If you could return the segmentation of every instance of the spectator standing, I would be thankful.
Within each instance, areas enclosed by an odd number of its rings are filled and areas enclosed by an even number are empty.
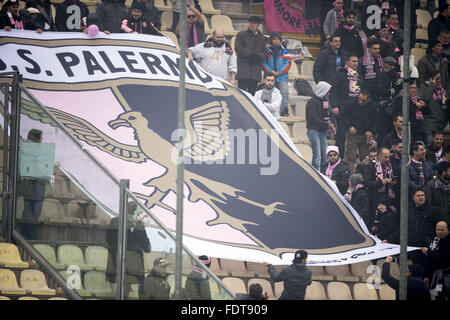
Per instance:
[[[26,9],[30,8],[34,8],[38,9],[45,21],[43,31],[56,31],[56,29],[53,15],[52,10],[52,5],[50,0],[26,0]]]
[[[443,132],[448,122],[447,118],[448,106],[448,96],[446,90],[442,87],[440,74],[437,72],[432,72],[427,80],[419,90],[419,94],[430,109],[430,113],[425,115],[424,116],[423,126],[424,132],[424,139],[425,145],[430,145],[432,142],[434,132]]]
[[[282,103],[282,96],[279,90],[275,86],[275,77],[273,73],[270,72],[265,75],[264,80],[264,88],[256,92],[254,96],[257,101],[261,104],[265,106],[275,118],[275,119],[279,120],[280,116],[280,107]]]
[[[312,282],[312,272],[306,267],[306,263],[308,254],[304,249],[296,251],[291,265],[285,268],[279,273],[276,272],[273,265],[267,263],[263,263],[268,267],[268,272],[272,281],[276,282],[283,281],[284,288],[279,300],[304,300],[307,286],[309,286]]]
[[[450,163],[446,162],[441,162],[438,166],[437,175],[425,184],[424,191],[425,189],[426,198],[432,207],[437,211],[439,211],[440,216],[444,219],[450,219]]]
[[[84,31],[87,27],[87,19],[89,12],[87,5],[79,0],[64,0],[64,2],[57,7],[55,17],[55,23],[57,31],[62,32],[79,32]],[[77,12],[81,13],[78,15],[75,13]]]
[[[375,37],[370,37],[367,42],[367,48],[365,53],[363,57],[359,59],[358,68],[358,73],[363,81],[364,87],[368,89],[370,94],[373,101],[378,101],[378,100],[375,94],[376,81],[375,79],[378,73],[382,72],[383,68],[383,63],[382,59],[380,55],[380,41]]]
[[[344,22],[340,24],[339,28],[333,33],[340,36],[342,49],[347,52],[355,54],[358,58],[363,57],[364,53],[364,48],[363,43],[361,37],[355,27],[355,23],[356,13],[354,10],[346,10],[344,13]]]
[[[21,15],[25,31],[26,30],[35,30],[39,33],[42,33],[45,27],[46,20],[45,19],[38,9],[31,7],[27,9],[24,8],[19,10],[19,14]]]
[[[329,81],[334,78],[338,67],[344,67],[345,59],[347,52],[341,48],[341,41],[339,36],[333,35],[330,38],[330,45],[324,49],[320,51],[316,60],[314,64],[313,70],[313,74],[315,82],[318,83],[321,81]]]
[[[96,13],[98,17],[98,24],[99,30],[103,32],[108,35],[111,33],[121,33],[121,28],[122,22],[127,16],[127,12],[124,4],[124,0],[105,0],[96,8]]]
[[[144,15],[145,9],[145,4],[139,1],[132,4],[131,12],[127,18],[123,20],[121,28],[123,32],[127,33],[146,34],[154,35],[163,36],[156,28],[150,20]]]
[[[449,30],[450,30],[450,6],[449,4],[444,2],[444,3],[440,4],[439,9],[439,13],[437,17],[433,19],[429,22],[427,30],[428,30],[428,35],[429,47],[431,46],[434,40],[436,40],[439,35],[440,31],[444,29]]]
[[[153,263],[153,267],[149,275],[144,279],[144,283],[139,288],[139,300],[168,300],[170,296],[170,286],[167,280],[168,273],[167,272],[167,268],[169,264],[165,258],[161,257],[156,259]]]
[[[397,195],[392,202],[395,208],[400,208],[400,199],[399,195],[401,194],[401,172],[402,150],[402,139],[394,138],[391,142],[391,152],[390,161],[392,168],[394,179],[398,181],[393,187],[395,195]]]
[[[235,85],[237,80],[235,80],[237,69],[237,64],[236,57],[230,45],[226,40],[222,29],[215,29],[213,32],[212,37],[206,41],[188,49],[188,57],[190,61],[194,60],[202,66],[206,71]]]
[[[0,12],[0,29],[4,29],[5,31],[9,31],[13,29],[24,29],[23,20],[22,22],[22,17],[19,13],[19,0],[7,0],[4,4]]]
[[[279,32],[272,32],[269,39],[268,43],[267,54],[266,58],[263,63],[263,69],[265,73],[272,72],[275,76],[275,85],[281,93],[283,99],[282,100],[281,108],[280,112],[281,116],[288,116],[289,91],[288,84],[288,73],[291,66],[291,59],[289,55],[289,51],[282,46],[282,40],[281,36]]]
[[[328,146],[326,150],[327,157],[329,162],[323,166],[321,172],[334,182],[343,196],[346,192],[348,187],[348,180],[350,176],[350,171],[347,163],[340,158],[339,150],[337,146]]]
[[[205,273],[203,269],[197,266],[193,266],[191,272],[186,279],[184,292],[185,296],[184,298],[188,300],[211,300],[211,294],[209,282],[209,277]],[[205,266],[209,268],[211,264],[211,261],[209,257],[205,255],[204,255],[197,257]]]
[[[390,34],[392,35],[394,43],[396,44],[396,46],[395,50],[398,56],[401,56],[403,53],[403,49],[404,33],[403,29],[401,29],[399,22],[399,17],[396,10],[391,10],[390,11],[387,16],[386,26],[388,29]]]
[[[348,122],[348,108],[356,102],[361,89],[361,83],[359,75],[357,71],[358,63],[358,59],[355,54],[351,53],[345,57],[345,66],[342,68],[338,68],[332,83],[332,86],[330,94],[330,100],[332,104],[332,112],[335,117],[337,124],[336,134],[335,138],[336,144],[343,155],[345,154],[346,133],[349,127],[347,126]]]
[[[251,16],[249,19],[248,30],[238,32],[235,43],[235,48],[237,56],[237,61],[238,69],[237,73],[238,85],[239,88],[248,92],[253,96],[256,91],[258,82],[261,81],[261,65],[266,56],[266,41],[263,35],[259,29],[260,22],[260,18],[256,16]]]
[[[448,93],[450,86],[450,82],[448,70],[448,63],[442,58],[443,46],[439,40],[435,39],[430,42],[427,52],[418,62],[417,67],[419,74],[419,89],[421,88],[426,80],[428,80],[431,75],[437,72],[440,73],[441,81],[443,87]]]
[[[381,146],[385,147],[386,148],[391,149],[393,139],[397,139],[402,140],[403,118],[400,114],[396,114],[393,118],[393,127],[392,131],[385,136],[382,141]]]
[[[205,29],[203,16],[202,16],[200,11],[195,7],[188,4],[188,7],[186,15],[187,20],[186,31],[187,32],[186,37],[186,49],[194,46],[205,41]],[[175,34],[180,38],[180,20],[176,27]]]
[[[307,102],[306,109],[306,121],[307,135],[310,141],[312,152],[312,166],[318,170],[327,162],[326,149],[328,145],[327,136],[328,130],[334,130],[334,125],[331,121],[328,99],[331,86],[329,83],[322,81],[317,84],[314,96]]]
[[[424,270],[422,266],[417,264],[408,264],[407,283],[407,300],[431,300],[431,297],[427,287],[423,279]],[[399,300],[399,280],[394,278],[390,274],[390,265],[392,262],[392,257],[388,256],[382,266],[382,278],[391,288],[395,290],[396,294],[396,300]]]
[[[351,205],[359,215],[366,223],[369,216],[370,205],[369,198],[368,189],[364,184],[363,177],[360,173],[356,173],[351,175],[348,181],[349,186],[346,193],[344,197]]]
[[[427,161],[433,164],[439,163],[441,160],[445,158],[444,151],[445,147],[444,142],[444,136],[442,132],[436,132],[435,134],[434,132],[432,144],[428,147],[426,155],[426,161]]]
[[[399,218],[396,213],[392,210],[391,205],[391,201],[387,198],[383,197],[378,200],[377,207],[375,211],[374,218],[369,227],[371,234],[377,236],[380,240],[385,241],[389,243],[398,243],[398,235],[397,230],[398,226]]]
[[[140,2],[144,3],[145,7],[143,12],[145,16],[149,21],[153,23],[154,27],[159,31],[161,30],[161,13],[154,5],[154,0],[133,0],[132,5],[133,6],[136,2]],[[130,9],[128,14],[131,14],[132,9]]]
[[[411,154],[411,163],[409,166],[409,189],[410,193],[420,188],[423,188],[428,181],[432,179],[433,173],[431,163],[426,162],[426,149],[424,145],[420,142],[416,142],[411,145],[410,156]]]
[[[369,149],[373,141],[373,135],[375,131],[374,122],[376,111],[376,106],[371,103],[368,91],[364,90],[358,94],[357,101],[352,102],[347,108],[347,112],[345,128],[348,128],[346,139],[345,159],[349,166],[350,172],[355,172],[357,154],[359,154],[360,161],[369,155]]]
[[[397,62],[400,56],[399,52],[400,52],[399,46],[395,39],[394,38],[388,27],[383,27],[385,28],[380,29],[377,34],[377,37],[380,41],[380,54],[382,58],[389,57],[393,57]]]
[[[363,175],[363,177],[368,175],[364,174],[364,173],[375,160],[377,156],[377,148],[375,145],[371,145],[369,149],[369,153],[368,156],[367,156],[356,165],[356,168],[355,173],[359,173]]]
[[[323,25],[323,29],[325,36],[326,40],[328,40],[324,43],[327,44],[327,41],[330,41],[331,37],[339,27],[344,21],[344,10],[343,12],[344,1],[342,0],[335,0],[333,3],[333,9],[329,10],[325,18],[325,20]]]
[[[173,8],[172,6],[173,15],[173,19],[171,31],[175,33],[176,32],[176,28],[179,23],[180,19],[181,5],[181,0],[169,0],[172,2]],[[202,14],[202,10],[199,4],[198,0],[186,0],[186,5],[187,3],[188,8],[194,8],[200,12]]]

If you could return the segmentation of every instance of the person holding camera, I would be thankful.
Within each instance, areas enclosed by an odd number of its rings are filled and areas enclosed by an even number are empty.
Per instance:
[[[280,108],[282,100],[282,96],[280,90],[275,87],[275,76],[271,71],[265,75],[264,82],[264,88],[256,92],[254,96],[257,101],[265,106],[278,121],[280,117]]]

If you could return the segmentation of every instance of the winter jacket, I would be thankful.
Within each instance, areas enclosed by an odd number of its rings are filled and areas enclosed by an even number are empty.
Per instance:
[[[361,88],[361,80],[359,76],[355,76],[356,80],[351,76],[349,76],[346,67],[338,68],[338,69],[330,83],[332,85],[330,93],[330,101],[332,105],[339,107],[339,113],[342,115],[346,113],[345,110],[351,104],[357,100],[357,95]]]
[[[441,147],[441,148],[437,148],[433,143],[427,148],[426,157],[426,161],[431,163],[434,164],[438,163],[440,159],[441,159],[445,158],[444,149],[445,151],[446,145],[443,143]],[[436,152],[440,151],[438,150],[440,149],[442,151],[440,156],[438,160],[436,157]]]
[[[336,181],[336,185],[343,196],[346,192],[348,187],[348,180],[350,176],[350,171],[347,163],[342,160],[341,161],[333,170],[333,173],[331,179]],[[328,163],[322,167],[321,171],[324,175],[326,171],[328,166]]]
[[[329,10],[325,18],[325,20],[323,24],[323,30],[325,35],[333,35],[337,29],[336,26],[338,22],[338,18],[336,10],[334,8],[330,10]]]
[[[305,265],[301,264],[293,264],[280,271],[277,275],[273,265],[269,265],[268,272],[272,281],[276,282],[283,281],[284,283],[284,289],[279,299],[282,300],[304,300],[307,286],[312,283],[312,273]]]
[[[22,16],[20,15],[20,11],[19,14],[17,16],[13,16],[14,22],[16,23],[12,24],[11,23],[10,19],[7,14],[6,7],[1,10],[0,13],[0,29],[3,29],[8,26],[9,27],[11,27],[11,29],[15,29],[20,27],[19,25],[21,21],[23,25]]]
[[[372,98],[375,98],[374,91],[377,83],[375,79],[378,73],[382,72],[383,64],[382,59],[379,64],[378,58],[374,58],[374,64],[369,64],[364,65],[364,56],[358,59],[358,68],[357,70],[362,82],[362,86],[367,89],[368,89]]]
[[[267,50],[267,56],[263,63],[263,69],[265,73],[273,71],[279,72],[280,76],[276,77],[276,82],[288,82],[288,73],[291,66],[291,57],[289,56],[289,52],[286,48],[282,47],[278,52],[276,61],[276,65],[274,65],[273,48],[269,47]]]
[[[311,129],[316,130],[320,132],[326,132],[328,129],[328,122],[323,118],[329,116],[329,112],[325,115],[326,111],[323,107],[323,100],[318,97],[314,95],[307,103],[306,108],[306,125],[307,129]]]
[[[369,192],[366,186],[365,186],[353,191],[350,203],[351,205],[363,220],[366,221],[369,216],[370,205],[369,198]]]
[[[407,279],[407,300],[432,300],[429,292],[427,286],[421,278],[413,276],[409,276]],[[382,266],[382,278],[391,288],[395,290],[396,294],[396,300],[399,300],[399,280],[394,278],[390,274],[390,263],[386,262]]]
[[[235,49],[237,56],[237,63],[238,67],[237,74],[237,79],[249,79],[259,81],[261,81],[261,77],[262,63],[266,57],[266,41],[264,35],[258,30],[255,36],[249,29],[244,31],[241,31],[237,34],[235,44]]]
[[[425,81],[434,70],[440,73],[441,83],[444,89],[449,93],[450,91],[450,81],[448,69],[448,63],[443,60],[442,57],[438,57],[439,61],[440,61],[438,70],[435,66],[431,53],[428,53],[419,60],[417,64],[417,68],[419,73],[418,85],[419,89],[423,86]]]
[[[427,254],[427,258],[430,264],[431,271],[431,275],[435,270],[440,269],[445,269],[450,268],[450,236],[448,235],[440,239],[436,249],[432,251],[428,250]]]
[[[408,212],[408,246],[422,247],[426,247],[433,240],[435,236],[435,226],[439,217],[439,212],[437,211],[431,206],[426,202],[423,206],[417,207],[413,204],[410,204]]]
[[[423,127],[424,130],[429,130],[435,132],[443,132],[443,131],[447,124],[447,115],[446,110],[443,109],[441,101],[437,101],[433,99],[433,95],[436,85],[431,82],[425,82],[419,90],[419,94],[430,109],[430,113],[424,116]]]
[[[140,19],[134,19],[130,14],[127,18],[122,21],[122,25],[121,28],[122,32],[128,33],[137,32],[141,34],[148,34],[152,35],[163,36],[162,35],[155,27],[146,17],[144,14]]]
[[[145,6],[144,15],[146,16],[147,20],[151,21],[157,30],[161,30],[161,12],[152,4],[152,0]],[[133,4],[138,1],[142,1],[140,0],[133,0],[132,4]],[[131,14],[132,9],[130,8],[127,14]]]
[[[40,13],[36,14],[32,14],[26,9],[20,9],[20,15],[21,15],[24,27],[24,30],[37,30],[39,29],[44,30],[45,25],[46,21],[45,17]]]
[[[211,300],[211,294],[209,282],[209,278],[207,277],[203,278],[201,273],[196,272],[192,271],[187,277],[185,284],[184,295],[184,299],[189,300]]]
[[[384,71],[377,74],[375,80],[376,84],[373,92],[375,97],[376,97],[375,101],[392,101],[395,96],[397,96],[402,89],[403,83],[402,79],[399,76],[395,71],[387,72]]]
[[[121,33],[121,24],[123,20],[127,18],[127,12],[123,2],[112,0],[105,0],[97,7],[96,12],[98,16],[98,26],[101,31],[108,31],[111,33]]]
[[[397,231],[399,219],[398,215],[389,208],[387,208],[387,211],[383,213],[379,211],[379,214],[377,218],[378,222],[378,230],[374,233],[370,232],[377,236],[381,240],[386,240],[390,243],[397,243],[398,239],[398,233]],[[369,228],[370,231],[375,224],[375,218]]]
[[[357,135],[363,135],[367,131],[374,133],[376,129],[374,125],[375,124],[376,106],[372,102],[368,102],[361,107],[356,100],[351,104],[349,105],[345,112],[346,126],[347,129],[353,126],[357,131]]]
[[[345,60],[347,52],[341,48],[339,49],[337,54],[330,48],[332,47],[328,47],[320,51],[314,64],[313,71],[314,81],[317,83],[321,81],[329,82],[334,78],[338,67],[343,67],[345,64]],[[340,59],[340,65],[337,64],[337,60],[338,56]]]
[[[77,0],[74,4],[72,0],[66,0],[56,8],[56,12],[55,21],[56,27],[59,32],[79,32],[83,31],[83,27],[88,22],[82,21],[88,18],[89,12],[88,8],[84,2]],[[74,14],[74,10],[72,6],[78,7],[80,11],[80,19],[79,24],[71,25],[72,15]],[[71,9],[68,8],[71,7]],[[77,21],[74,22],[77,23]]]
[[[433,19],[429,22],[427,30],[428,30],[428,37],[429,41],[433,39],[437,39],[438,36],[441,30],[446,29],[446,30],[450,30],[450,20],[441,14],[440,14],[435,18]]]
[[[169,300],[170,292],[170,286],[167,280],[167,275],[162,275],[155,271],[155,269],[152,269],[149,275],[144,279],[144,283],[139,287],[139,300]]]
[[[47,28],[42,29],[44,30],[51,31],[56,31],[56,28],[52,11],[52,4],[50,0],[36,0],[36,5],[32,5],[32,4],[27,2],[26,9],[30,8],[31,7],[36,8],[41,11],[41,13],[43,16],[47,24]]]
[[[410,165],[409,166],[409,190],[411,194],[414,190],[415,190],[421,187],[419,184],[419,179],[418,164],[415,163],[411,161]],[[431,163],[424,161],[422,163],[424,176],[425,184],[430,180],[431,180],[433,176],[433,172]]]
[[[435,177],[426,183],[424,188],[426,196],[428,202],[435,210],[439,211],[440,216],[445,219],[450,218],[450,190],[446,191],[435,186],[435,179],[439,179],[438,177]]]
[[[361,37],[355,27],[350,31],[345,29],[343,24],[341,24],[334,34],[340,36],[341,42],[341,48],[350,53],[356,54],[358,58],[362,57],[364,54],[364,48]]]
[[[389,149],[391,148],[391,144],[393,139],[397,138],[401,139],[398,136],[397,132],[394,127],[391,132],[384,137],[380,146]]]

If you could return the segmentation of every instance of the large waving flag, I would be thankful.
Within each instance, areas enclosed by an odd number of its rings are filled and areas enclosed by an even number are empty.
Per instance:
[[[363,222],[339,193],[334,185],[305,161],[281,126],[264,107],[259,106],[251,96],[234,86],[207,73],[196,64],[189,63],[186,74],[185,161],[184,244],[196,254],[205,254],[216,257],[290,265],[295,250],[306,249],[310,254],[309,263],[321,265],[345,264],[378,258],[399,252],[398,245],[384,244],[370,236]],[[175,229],[177,132],[177,113],[179,74],[177,65],[180,58],[176,48],[168,38],[133,34],[100,34],[93,39],[82,33],[0,32],[0,69],[5,72],[17,70],[23,75],[24,83],[32,93],[66,129],[84,145],[86,149],[117,177],[131,180],[131,189],[171,231]],[[68,147],[58,141],[51,141],[46,115],[36,108],[27,105],[25,100],[22,112],[24,120],[44,131],[45,142],[55,142],[57,151]],[[117,195],[102,193],[100,187],[87,181],[84,186],[107,207],[117,212]],[[60,157],[56,153],[62,167],[81,181],[87,169],[72,158]]]

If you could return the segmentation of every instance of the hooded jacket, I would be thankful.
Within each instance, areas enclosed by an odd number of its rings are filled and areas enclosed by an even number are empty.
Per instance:
[[[263,63],[263,69],[265,73],[273,71],[279,72],[280,76],[276,77],[276,82],[288,82],[288,73],[291,66],[291,58],[289,55],[289,51],[285,48],[282,45],[278,53],[276,61],[276,65],[274,65],[274,60],[273,54],[272,47],[267,47],[267,56]]]
[[[323,107],[323,97],[330,91],[331,85],[326,82],[321,81],[317,84],[316,88],[316,92],[314,96],[307,102],[306,109],[306,125],[307,129],[311,129],[316,130],[320,132],[325,132],[328,128],[328,121],[324,120],[325,118],[330,116],[330,115],[328,110],[328,114]]]

